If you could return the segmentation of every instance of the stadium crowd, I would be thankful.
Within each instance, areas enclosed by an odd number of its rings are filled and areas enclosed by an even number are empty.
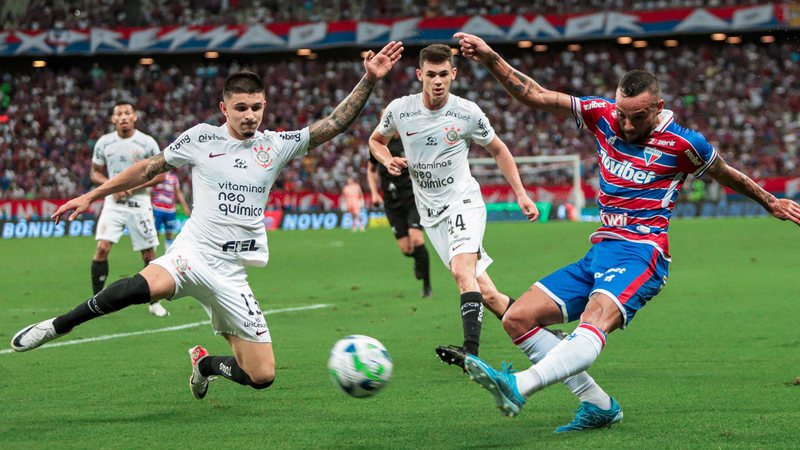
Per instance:
[[[279,0],[144,0],[133,2],[126,0],[82,0],[67,2],[51,0],[20,0],[6,4],[5,10],[0,7],[0,31],[18,30],[71,29],[85,29],[91,27],[106,27],[110,24],[123,23],[128,26],[189,25],[211,25],[256,23],[384,19],[390,17],[424,17],[429,18],[458,15],[534,14],[558,14],[579,12],[647,10],[688,7],[700,7],[709,8],[734,5],[760,4],[758,0],[511,0],[507,1],[481,0],[312,0],[290,2]]]
[[[109,109],[118,99],[133,99],[140,113],[138,126],[165,147],[178,132],[200,122],[221,123],[217,95],[227,73],[244,68],[256,71],[266,80],[268,104],[263,126],[274,131],[302,127],[323,116],[335,99],[343,99],[362,71],[360,59],[307,58],[275,55],[246,62],[133,65],[112,69],[95,62],[89,71],[76,67],[66,70],[43,69],[4,73],[0,79],[0,198],[67,198],[91,188],[89,174],[92,148],[96,139],[110,131]],[[546,87],[578,95],[600,92],[612,98],[618,75],[633,67],[642,67],[660,74],[665,101],[685,125],[702,131],[730,163],[755,176],[800,176],[800,55],[796,47],[786,42],[767,45],[748,43],[742,45],[698,44],[667,48],[634,49],[598,43],[587,45],[579,52],[555,51],[539,53],[512,48],[504,50],[511,63]],[[460,59],[453,92],[479,103],[515,156],[580,153],[589,178],[594,175],[594,145],[589,135],[575,128],[574,122],[531,112],[510,98],[481,66]],[[285,170],[277,188],[289,190],[310,189],[337,192],[349,175],[361,178],[368,156],[367,141],[386,99],[391,99],[419,89],[415,76],[416,54],[411,49],[387,82],[380,84],[360,119],[345,133]],[[528,177],[526,184],[568,183],[566,171]],[[489,156],[475,147],[473,156]]]

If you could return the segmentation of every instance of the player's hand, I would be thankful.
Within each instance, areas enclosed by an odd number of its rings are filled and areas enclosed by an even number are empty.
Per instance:
[[[518,203],[523,213],[528,219],[531,222],[535,221],[539,217],[539,213],[538,209],[533,201],[526,195],[518,198]]]
[[[63,214],[71,210],[75,211],[69,215],[68,220],[73,220],[77,218],[79,214],[87,210],[91,206],[92,199],[88,193],[71,200],[61,206],[51,215],[51,219],[57,224],[58,224]]]
[[[399,176],[404,168],[408,168],[407,160],[406,158],[398,157],[394,157],[385,165],[389,173],[394,176]]]
[[[787,198],[777,199],[777,200],[771,204],[771,208],[770,213],[775,217],[781,220],[788,220],[793,222],[798,225],[800,225],[800,205],[792,200]]]
[[[403,51],[402,42],[391,41],[376,54],[373,50],[368,51],[364,59],[364,65],[367,72],[367,77],[373,81],[383,78],[390,71],[393,66],[400,58]]]
[[[375,208],[381,207],[384,203],[384,201],[380,195],[381,194],[373,194],[372,197],[372,206]]]
[[[486,63],[490,55],[492,55],[493,51],[484,40],[474,35],[462,32],[454,33],[454,38],[459,40],[460,49],[461,53],[465,58],[482,63]]]
[[[129,190],[125,190],[114,194],[112,194],[112,199],[116,202],[122,202],[128,199],[132,194],[133,193]]]

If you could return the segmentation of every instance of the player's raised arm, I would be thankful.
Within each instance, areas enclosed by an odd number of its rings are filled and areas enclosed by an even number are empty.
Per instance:
[[[569,95],[559,92],[546,89],[529,77],[518,71],[496,53],[485,41],[478,37],[467,33],[460,32],[453,35],[459,42],[462,55],[468,59],[482,63],[510,94],[518,101],[533,109],[540,109],[555,114],[572,117],[572,107]]]
[[[153,157],[140,161],[132,165],[95,189],[69,201],[57,209],[51,217],[57,224],[62,214],[74,209],[68,220],[73,220],[81,213],[88,209],[92,202],[112,194],[134,188],[153,181],[157,176],[174,168],[164,158],[163,152]]]
[[[314,148],[330,140],[348,128],[358,116],[363,109],[377,81],[385,76],[400,58],[403,50],[402,42],[392,41],[377,53],[369,51],[364,59],[366,73],[354,89],[332,112],[329,116],[312,124],[309,129],[310,136],[309,149]]]
[[[538,209],[535,204],[530,198],[524,188],[514,159],[507,147],[496,135],[493,140],[485,147],[495,160],[498,167],[501,171],[514,192],[522,212],[527,217],[529,221],[535,221],[539,216]]]
[[[790,199],[784,198],[780,200],[765,190],[749,177],[743,173],[728,165],[719,155],[714,162],[710,165],[707,171],[708,175],[721,184],[728,187],[741,194],[746,196],[760,204],[768,212],[775,217],[781,220],[789,220],[800,226],[800,205]]]

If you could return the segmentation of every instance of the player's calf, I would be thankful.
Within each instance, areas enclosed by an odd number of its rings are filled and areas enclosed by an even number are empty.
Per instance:
[[[239,365],[234,356],[208,356],[199,361],[197,364],[200,375],[204,377],[208,377],[216,375],[221,376],[242,385],[249,386],[255,389],[259,390],[267,388],[273,384],[275,378],[274,369],[268,370],[254,371],[253,376],[244,371]]]

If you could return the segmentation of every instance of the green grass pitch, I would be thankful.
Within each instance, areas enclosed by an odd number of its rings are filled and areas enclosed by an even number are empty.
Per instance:
[[[787,223],[762,218],[676,221],[671,228],[673,261],[667,286],[637,317],[627,330],[613,333],[590,374],[621,403],[626,419],[610,429],[564,436],[552,434],[556,427],[570,421],[578,402],[561,384],[532,396],[519,418],[501,418],[489,393],[434,357],[434,346],[461,342],[457,288],[432,252],[434,298],[419,299],[420,284],[413,278],[411,260],[400,255],[388,228],[358,233],[343,230],[269,233],[271,260],[267,269],[250,270],[250,283],[264,311],[320,304],[330,307],[267,316],[277,358],[277,383],[260,392],[221,379],[212,383],[205,401],[194,400],[186,386],[190,368],[186,349],[201,342],[213,353],[230,353],[223,339],[213,335],[209,325],[38,350],[22,354],[0,351],[0,449],[103,448],[432,448],[777,448],[796,448],[800,439],[800,387],[793,382],[800,374],[800,296],[800,229]],[[61,313],[88,297],[93,239],[0,240],[0,339],[4,350],[15,331],[26,325]],[[585,254],[594,224],[557,223],[539,224],[489,224],[484,245],[495,260],[489,272],[500,289],[516,297],[534,281]],[[394,377],[384,391],[366,400],[346,398],[327,378],[326,361],[332,343],[347,334],[367,334],[383,341],[395,361]],[[198,302],[186,297],[166,305],[173,315],[163,320],[149,316],[142,305],[85,324],[61,341],[165,328],[208,320]],[[486,314],[481,355],[495,365],[506,359],[525,369],[528,361],[508,340],[495,317]],[[111,251],[110,280],[134,274],[142,263],[125,239]]]

